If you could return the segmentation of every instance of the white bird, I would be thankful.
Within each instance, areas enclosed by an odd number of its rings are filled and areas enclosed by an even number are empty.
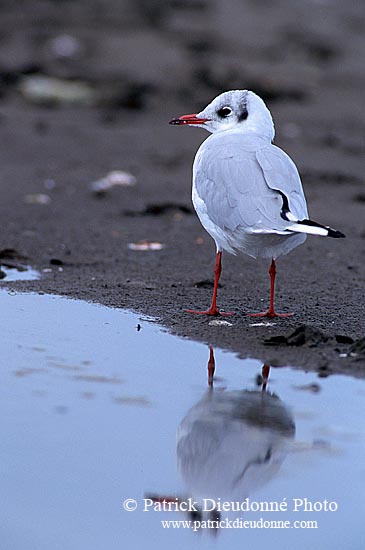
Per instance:
[[[293,161],[284,151],[272,144],[275,132],[272,117],[263,100],[252,91],[244,90],[234,90],[223,93],[217,97],[200,113],[187,115],[171,120],[169,124],[197,126],[205,129],[212,133],[200,146],[194,159],[192,197],[195,209],[203,226],[215,241],[217,251],[214,272],[214,286],[212,304],[207,311],[186,310],[192,313],[215,315],[232,315],[218,311],[216,302],[218,286],[221,271],[221,259],[223,250],[233,254],[243,252],[254,258],[271,258],[270,272],[270,305],[267,311],[250,315],[256,316],[277,317],[294,315],[292,313],[278,314],[274,308],[274,292],[276,269],[275,260],[281,255],[286,254],[305,241],[307,234],[339,238],[345,236],[341,232],[308,219],[307,205],[298,171]]]

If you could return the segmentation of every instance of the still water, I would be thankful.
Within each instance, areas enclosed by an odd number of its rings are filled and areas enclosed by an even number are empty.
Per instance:
[[[365,382],[342,376],[324,378],[288,368],[274,369],[255,359],[241,360],[228,353],[167,334],[151,320],[141,319],[137,314],[58,297],[11,293],[0,290],[1,332],[0,435],[1,446],[0,495],[1,522],[0,531],[1,549],[11,550],[169,549],[215,548],[326,549],[363,549],[364,531],[365,427],[363,418],[365,407]],[[230,330],[225,326],[211,330]]]
[[[0,262],[0,269],[4,278],[7,282],[26,280],[35,280],[40,277],[40,273],[28,266],[22,266],[10,268],[2,266]],[[2,279],[0,279],[1,283],[2,285]]]

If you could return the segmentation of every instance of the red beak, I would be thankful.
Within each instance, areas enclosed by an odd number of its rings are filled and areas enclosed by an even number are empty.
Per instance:
[[[169,124],[174,125],[199,124],[203,124],[209,120],[210,119],[202,118],[198,118],[196,114],[187,114],[189,115],[184,115],[178,118],[174,119],[172,119],[169,123]]]

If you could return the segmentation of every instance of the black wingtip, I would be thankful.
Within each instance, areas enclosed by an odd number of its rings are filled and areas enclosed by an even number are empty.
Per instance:
[[[298,221],[297,222],[298,224],[307,225],[312,227],[316,227],[324,229],[328,232],[327,236],[334,238],[344,238],[346,237],[343,233],[328,226],[325,226],[316,222],[312,220],[306,219]]]
[[[337,230],[331,229],[333,228],[328,228],[328,236],[334,238],[344,238],[347,236],[341,232]]]

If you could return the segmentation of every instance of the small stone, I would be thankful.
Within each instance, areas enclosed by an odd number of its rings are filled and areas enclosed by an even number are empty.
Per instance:
[[[215,319],[209,322],[209,326],[233,326],[233,324],[227,321],[219,319]]]

